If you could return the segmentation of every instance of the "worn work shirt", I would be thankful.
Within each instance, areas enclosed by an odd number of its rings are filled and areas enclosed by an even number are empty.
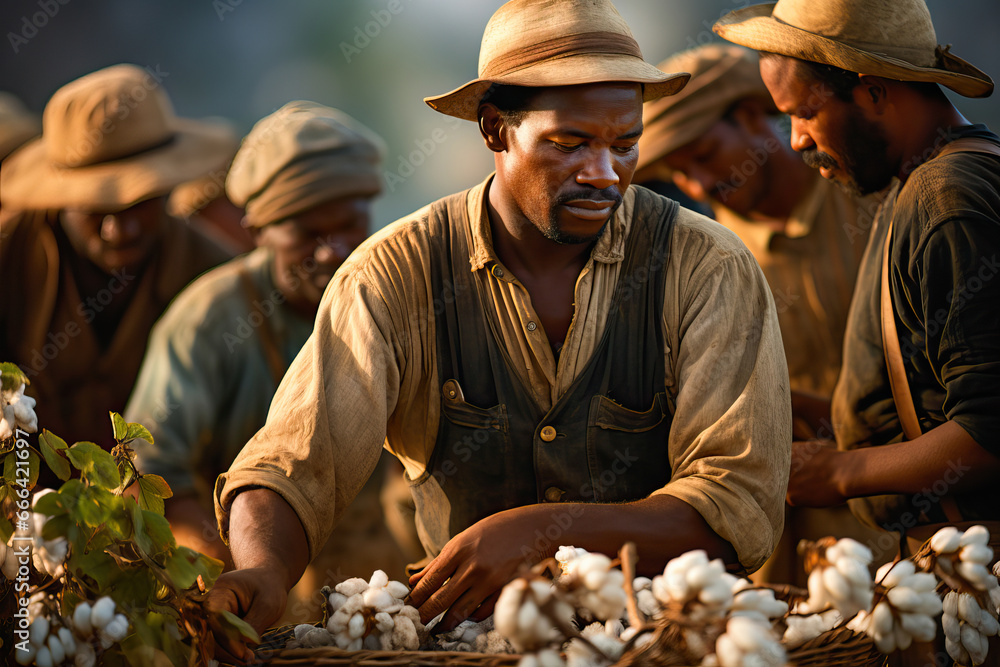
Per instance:
[[[383,229],[363,244],[337,273],[323,297],[314,331],[279,386],[265,425],[216,484],[216,511],[224,537],[228,531],[228,511],[234,495],[247,486],[267,487],[278,493],[294,508],[304,526],[313,556],[374,467],[383,442],[402,462],[410,479],[418,478],[427,465],[436,442],[442,397],[436,362],[435,311],[455,296],[447,287],[434,294],[428,272],[433,258],[446,251],[442,239],[426,235],[426,208]],[[658,493],[672,495],[693,506],[722,538],[732,543],[743,566],[753,571],[769,555],[780,533],[790,454],[791,424],[786,372],[774,305],[762,273],[748,250],[732,233],[703,216],[681,209],[676,219],[666,276],[662,323],[667,344],[663,352],[667,388],[676,408],[667,443],[673,477]],[[485,203],[489,179],[467,192],[468,219],[474,241],[468,262],[496,310],[500,340],[542,412],[568,389],[589,358],[604,331],[634,211],[635,193],[630,189],[576,281],[574,318],[557,362],[526,289],[500,262],[494,251]]]
[[[822,178],[817,171],[808,192],[792,211],[784,231],[779,232],[760,222],[753,221],[713,202],[713,211],[717,220],[737,234],[747,245],[762,268],[775,300],[792,390],[816,393],[828,397],[832,395],[841,368],[844,332],[859,265],[864,252],[878,202],[875,198],[858,199],[848,194],[831,181]]]
[[[168,218],[160,232],[155,249],[142,271],[120,270],[109,276],[106,286],[92,294],[82,293],[53,228],[60,223],[56,212],[21,212],[6,210],[0,213],[0,283],[5,291],[0,312],[0,360],[16,362],[32,380],[26,391],[37,399],[38,424],[69,441],[87,440],[106,444],[113,441],[109,411],[122,412],[137,376],[151,328],[176,294],[198,275],[230,258],[228,254],[182,220]],[[135,288],[109,344],[103,348],[91,322],[127,286]]]
[[[271,250],[262,247],[204,274],[177,297],[154,328],[136,386],[126,410],[126,418],[146,425],[155,443],[135,442],[139,471],[163,476],[175,492],[195,491],[209,503],[216,476],[227,469],[243,446],[263,424],[277,384],[267,360],[261,332],[268,327],[285,369],[311,334],[312,322],[291,308],[273,280],[274,260]],[[250,297],[240,275],[248,277],[256,294]]]
[[[959,424],[982,446],[1000,456],[1000,278],[1000,157],[963,152],[932,159],[914,169],[902,187],[896,181],[878,215],[861,268],[848,324],[844,370],[833,399],[833,418],[839,448],[850,449],[901,441],[903,437],[887,375],[881,338],[880,297],[882,250],[889,218],[895,222],[891,250],[890,286],[903,359],[918,418],[924,433],[950,420]],[[959,460],[944,486],[911,496],[888,496],[852,501],[852,509],[869,521],[896,530],[923,514],[928,523],[945,520],[937,502],[964,470]],[[995,484],[979,493],[954,497],[967,519],[1000,518],[1000,492]],[[982,125],[951,129],[949,140],[966,136],[999,139]]]

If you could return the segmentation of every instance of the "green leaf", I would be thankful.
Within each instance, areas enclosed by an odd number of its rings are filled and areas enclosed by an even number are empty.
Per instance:
[[[14,527],[7,517],[0,513],[0,539],[6,544],[10,539],[14,532]]]
[[[40,471],[40,457],[37,451],[33,447],[29,447],[29,454],[28,458],[29,466],[29,488],[34,488],[38,479]]]
[[[139,505],[143,510],[147,510],[163,516],[164,512],[164,504],[162,496],[157,493],[153,482],[147,481],[146,476],[142,476],[139,480],[140,493],[139,494]]]
[[[161,553],[171,548],[176,547],[176,541],[171,530],[169,523],[162,515],[146,510],[142,510],[146,530],[152,541],[152,546],[153,550],[151,555]]]
[[[0,478],[0,506],[2,506],[3,502],[6,498],[9,492],[9,488],[4,479]]]
[[[113,457],[97,445],[91,442],[79,442],[66,450],[70,462],[92,483],[107,489],[115,489],[119,487],[121,479],[117,466]]]
[[[48,430],[43,430],[39,437],[40,440],[46,440],[52,448],[58,451],[64,450],[68,448],[67,443],[62,438]]]
[[[42,530],[42,539],[47,540],[52,540],[61,537],[65,537],[69,531],[70,527],[73,523],[72,519],[67,514],[63,514],[58,516],[54,516],[45,523]]]
[[[120,442],[126,439],[128,428],[126,421],[118,412],[110,412],[110,416],[113,424],[113,436],[116,441]]]
[[[66,514],[67,509],[63,503],[60,494],[57,492],[42,494],[35,502],[33,508],[34,512],[49,516],[53,516]]]
[[[53,444],[52,440],[57,437],[47,431],[43,431],[39,438],[39,443],[41,452],[48,466],[56,475],[60,480],[65,481],[69,479],[71,471],[69,462],[60,454],[58,449]],[[66,449],[66,444],[62,441],[62,449]]]
[[[16,452],[12,451],[4,458],[4,471],[3,476],[6,483],[13,487],[17,487],[16,474],[16,467],[17,456]]]
[[[96,583],[97,591],[109,591],[115,577],[120,574],[121,570],[114,558],[105,552],[102,547],[91,545],[88,552],[83,549],[73,549],[69,564],[73,571],[84,575],[92,579]]]
[[[194,564],[183,553],[175,552],[167,559],[165,567],[166,571],[176,588],[181,591],[186,590],[194,585],[200,573]]]
[[[110,518],[113,512],[115,496],[98,487],[89,487],[84,490],[79,499],[75,513],[84,524],[93,528],[98,528],[104,525]]]
[[[224,563],[220,560],[202,553],[195,552],[198,558],[198,566],[201,571],[205,585],[210,588],[222,572],[224,568]],[[178,551],[186,548],[184,547],[178,547]]]
[[[152,491],[164,499],[173,497],[173,493],[169,485],[163,477],[153,474],[146,474],[142,476],[142,480],[146,482],[150,485]]]
[[[143,512],[133,498],[126,498],[126,504],[132,517],[133,525],[133,540],[136,546],[140,551],[148,556],[153,555],[153,543],[151,538],[146,529],[145,522],[145,518]]]
[[[21,384],[30,385],[30,380],[26,374],[15,364],[11,362],[2,362],[0,365],[0,373],[2,389],[6,391],[11,391],[16,390]]]
[[[245,621],[227,610],[220,611],[220,619],[221,623],[224,628],[228,627],[236,630],[244,637],[257,644],[260,644],[260,638],[254,628]]]
[[[154,444],[153,436],[146,427],[138,423],[128,423],[126,435],[124,439],[126,441],[131,441],[137,439],[142,439],[146,441],[150,444]]]

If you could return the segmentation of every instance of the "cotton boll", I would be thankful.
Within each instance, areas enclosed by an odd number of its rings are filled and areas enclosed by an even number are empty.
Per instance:
[[[114,616],[115,608],[115,604],[112,598],[105,596],[96,601],[92,607],[90,623],[95,630],[103,630]]]
[[[376,570],[372,575],[368,584],[369,587],[378,588],[384,588],[388,584],[389,580],[387,574],[381,570]]]
[[[963,625],[961,632],[961,644],[967,652],[971,661],[975,665],[982,664],[985,660],[988,648],[986,640],[972,625]]]
[[[406,584],[398,581],[390,581],[385,588],[394,598],[402,600],[409,594],[410,590]]]
[[[54,663],[49,649],[45,646],[41,646],[38,650],[35,657],[35,664],[39,667],[54,667],[55,663]]]
[[[974,525],[965,531],[960,540],[960,545],[963,547],[971,545],[976,545],[987,546],[989,541],[990,535],[988,529],[981,525]]]
[[[726,633],[722,635],[717,639],[715,653],[722,667],[743,667],[744,657],[743,653],[739,648],[734,639]]]
[[[49,633],[50,625],[48,619],[44,617],[37,617],[29,626],[29,631],[28,638],[31,643],[40,646],[44,643],[45,639]]]
[[[962,534],[958,529],[953,526],[946,526],[936,532],[930,541],[930,546],[932,550],[939,554],[948,554],[959,550]]]
[[[328,597],[329,609],[331,613],[335,612],[342,607],[347,600],[347,596],[341,593],[334,591]]]
[[[936,625],[931,617],[921,614],[907,614],[905,613],[900,616],[900,626],[915,639],[922,642],[928,642],[932,641],[936,633]]]
[[[826,567],[822,568],[823,584],[830,596],[835,600],[839,602],[845,602],[849,600],[851,596],[851,586],[845,577],[834,567]]]
[[[955,616],[946,613],[942,615],[942,626],[946,638],[954,642],[961,642],[961,625],[959,621]]]
[[[394,604],[394,598],[388,591],[383,588],[377,587],[370,587],[363,595],[364,605],[376,609],[384,609]]]
[[[48,648],[54,665],[59,665],[65,660],[66,656],[65,649],[58,636],[54,634],[50,634],[47,639],[45,646]]]
[[[873,556],[872,552],[868,547],[850,538],[842,538],[836,542],[835,547],[839,549],[843,555],[860,561],[866,564],[871,563]]]
[[[302,624],[295,626],[293,631],[295,640],[302,641],[307,633],[311,631],[315,626],[308,624]]]
[[[997,635],[1000,630],[1000,626],[997,619],[991,613],[984,609],[981,612],[981,619],[978,627],[982,634],[987,637]]]
[[[368,587],[368,582],[360,578],[350,578],[336,585],[335,590],[339,593],[349,598],[364,592]]]
[[[898,625],[894,627],[895,642],[898,650],[904,651],[910,647],[913,639],[911,635],[904,630],[901,626]]]
[[[855,559],[847,558],[843,558],[835,562],[836,568],[852,586],[863,586],[867,587],[871,585],[871,578],[867,567],[862,562]]]
[[[956,662],[965,665],[971,664],[971,659],[969,654],[960,641],[955,641],[946,637],[945,643],[946,651]]]
[[[62,643],[64,650],[66,656],[74,656],[76,649],[76,643],[74,639],[73,634],[68,628],[64,627],[59,629],[57,634],[61,643]]]
[[[651,590],[642,589],[638,591],[636,595],[637,606],[642,613],[648,617],[653,617],[660,613],[662,609],[656,599]]]
[[[990,574],[986,567],[978,563],[961,561],[955,565],[955,569],[956,573],[970,583],[978,590],[987,590]]]
[[[960,559],[966,562],[977,563],[984,566],[988,566],[992,561],[994,554],[993,549],[985,545],[975,544],[971,544],[962,548],[959,554]]]
[[[908,560],[903,560],[894,564],[882,580],[881,584],[887,588],[892,588],[898,586],[901,581],[913,575],[916,571],[914,563]]]
[[[361,638],[364,633],[365,627],[365,621],[364,616],[360,613],[356,613],[350,617],[347,628],[349,636],[353,639]]]
[[[889,654],[896,650],[896,641],[894,632],[890,630],[887,634],[875,634],[873,638],[876,648],[880,652],[884,654]]]
[[[973,625],[978,625],[981,618],[981,610],[978,603],[972,595],[967,593],[960,593],[958,600],[958,617],[962,620]]]

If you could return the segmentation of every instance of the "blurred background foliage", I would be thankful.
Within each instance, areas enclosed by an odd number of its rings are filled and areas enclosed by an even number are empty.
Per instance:
[[[423,105],[422,97],[449,91],[476,76],[481,32],[500,0],[297,0],[293,2],[253,0],[1,0],[0,21],[5,38],[0,46],[0,89],[14,93],[38,114],[56,88],[90,71],[123,61],[158,69],[179,115],[193,117],[221,116],[230,120],[243,135],[255,121],[293,99],[306,99],[341,108],[383,135],[389,148],[385,169],[395,176],[375,209],[375,227],[381,227],[437,198],[475,184],[493,167],[474,124],[452,120]],[[677,51],[718,39],[709,28],[722,13],[748,5],[750,0],[615,0],[616,6],[629,23],[647,60],[656,63]],[[996,0],[927,0],[941,42],[995,78],[1000,78],[1000,2]],[[1000,131],[1000,93],[982,101],[951,96],[968,118]]]

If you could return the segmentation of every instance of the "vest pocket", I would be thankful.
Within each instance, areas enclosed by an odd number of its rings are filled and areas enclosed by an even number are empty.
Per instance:
[[[669,431],[672,422],[665,392],[654,394],[651,408],[642,412],[629,409],[603,395],[593,397],[590,404],[587,434],[587,459],[590,481],[582,495],[598,502],[626,502],[644,498],[670,481],[671,473],[668,448]]]
[[[474,429],[493,429],[506,434],[508,430],[506,407],[502,404],[487,408],[479,407],[465,401],[462,390],[457,381],[449,379],[442,388],[442,413],[453,424]]]
[[[647,411],[639,412],[628,409],[608,397],[599,395],[592,399],[590,420],[592,425],[603,429],[635,433],[649,431],[661,423],[667,416],[665,391],[655,394],[652,406]]]

